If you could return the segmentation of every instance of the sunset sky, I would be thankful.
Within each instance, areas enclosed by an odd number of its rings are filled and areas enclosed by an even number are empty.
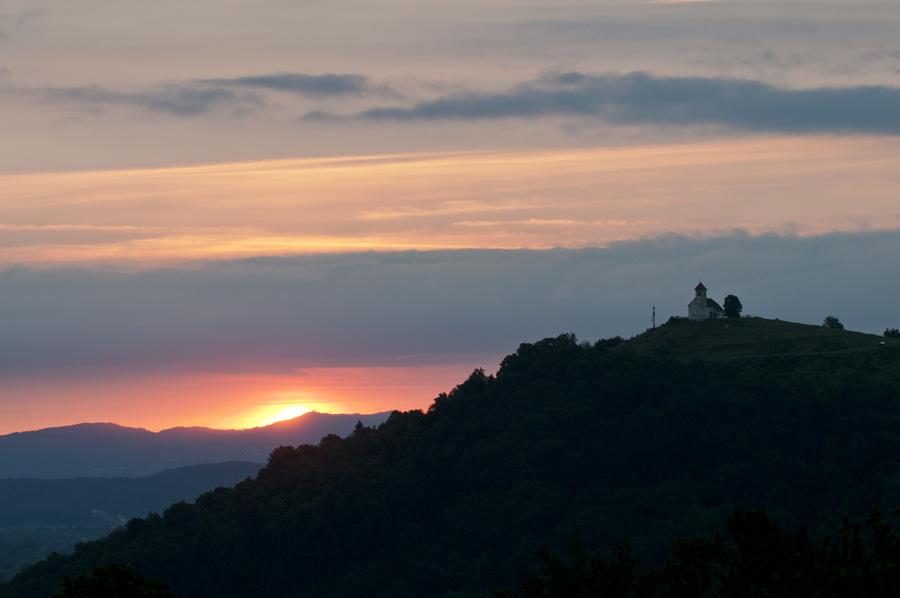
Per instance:
[[[101,420],[156,430],[175,426],[246,427],[264,424],[288,409],[367,413],[425,407],[480,366],[490,372],[519,344],[570,331],[585,340],[638,334],[657,321],[685,313],[701,278],[714,299],[739,295],[746,314],[816,324],[834,314],[850,329],[878,334],[900,323],[900,5],[854,1],[530,2],[503,0],[162,1],[139,4],[6,0],[0,17],[0,433]]]

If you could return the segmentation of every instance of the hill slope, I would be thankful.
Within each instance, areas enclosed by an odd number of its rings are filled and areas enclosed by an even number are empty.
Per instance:
[[[24,567],[45,558],[53,552],[70,553],[77,543],[102,537],[131,518],[145,516],[151,512],[159,512],[175,502],[195,499],[202,493],[218,487],[232,486],[250,476],[255,476],[262,463],[229,462],[179,468],[140,478],[85,478],[54,480],[32,479],[0,479],[0,580],[7,580]]]
[[[20,526],[74,526],[91,524],[99,512],[111,517],[128,519],[164,509],[175,502],[194,499],[202,493],[221,486],[231,486],[249,477],[255,477],[263,463],[228,462],[184,467],[138,478],[79,478],[55,480],[33,479],[0,479],[0,528]]]
[[[568,334],[525,345],[503,360],[495,379],[478,371],[448,394],[438,397],[428,412],[395,413],[378,428],[357,428],[349,438],[326,437],[318,446],[279,447],[256,479],[202,496],[194,505],[177,504],[161,515],[133,521],[107,539],[81,546],[73,556],[49,559],[16,578],[0,595],[47,596],[63,572],[74,574],[110,561],[128,562],[145,575],[164,578],[180,596],[485,596],[491,586],[508,587],[519,582],[539,546],[561,547],[578,533],[590,551],[610,551],[626,536],[647,564],[658,564],[673,539],[717,531],[734,507],[764,507],[788,527],[804,521],[815,534],[847,513],[864,513],[874,505],[891,512],[900,498],[900,347],[878,345],[877,336],[863,339],[872,349],[847,350],[844,336],[814,352],[796,338],[797,324],[746,320],[739,333],[708,348],[718,328],[672,322],[629,341],[611,339],[587,346]],[[747,354],[746,342],[764,329],[775,331],[800,348],[754,349]],[[680,344],[705,349],[673,357]]]

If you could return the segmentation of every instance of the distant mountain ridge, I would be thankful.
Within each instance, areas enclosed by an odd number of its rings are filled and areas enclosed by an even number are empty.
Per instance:
[[[57,479],[88,477],[138,477],[186,466],[233,461],[265,463],[272,450],[278,446],[315,443],[328,434],[346,435],[352,432],[358,421],[367,426],[377,425],[386,420],[390,412],[363,415],[357,414],[327,414],[311,412],[293,419],[275,423],[268,426],[241,430],[220,430],[196,427],[177,427],[155,433],[141,428],[131,428],[109,423],[85,423],[0,436],[0,478],[34,478]]]

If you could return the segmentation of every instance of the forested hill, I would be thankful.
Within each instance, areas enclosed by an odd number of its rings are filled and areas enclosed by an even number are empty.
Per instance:
[[[788,529],[803,521],[814,536],[847,513],[864,516],[874,505],[889,513],[900,504],[900,347],[879,337],[759,319],[697,323],[674,321],[627,341],[615,338],[582,345],[570,334],[523,345],[503,360],[495,377],[477,371],[447,394],[439,396],[427,412],[395,413],[377,428],[360,426],[346,439],[328,435],[319,444],[277,448],[256,479],[203,495],[194,505],[178,503],[161,514],[133,521],[106,539],[82,545],[73,555],[52,558],[27,570],[0,591],[0,595],[48,596],[64,573],[74,575],[110,561],[129,563],[142,575],[162,578],[180,597],[377,596],[488,596],[492,587],[511,587],[522,581],[541,545],[558,550],[577,535],[591,552],[609,553],[626,537],[647,567],[659,564],[672,540],[719,531],[735,507],[762,507]]]

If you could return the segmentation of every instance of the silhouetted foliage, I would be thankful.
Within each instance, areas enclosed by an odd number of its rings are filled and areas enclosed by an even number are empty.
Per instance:
[[[167,585],[159,580],[149,580],[133,571],[130,565],[124,565],[117,563],[111,563],[104,567],[94,567],[90,575],[81,575],[73,579],[65,576],[61,584],[63,591],[52,594],[53,598],[174,598]]]
[[[827,596],[857,596],[893,598],[900,583],[900,533],[875,510],[868,518],[868,534],[863,534],[862,525],[845,518],[837,532],[824,534],[818,542],[813,542],[802,525],[792,536],[782,532],[780,526],[762,510],[743,511],[737,508],[726,522],[726,531],[711,538],[699,537],[678,540],[669,547],[669,556],[662,567],[636,570],[637,559],[632,556],[628,543],[623,543],[610,560],[588,553],[577,538],[569,545],[567,560],[553,554],[545,547],[537,553],[542,564],[539,573],[531,572],[516,590],[494,591],[496,598],[557,598],[614,596],[618,597],[717,598]]]
[[[630,596],[639,584],[640,577],[637,572],[638,559],[631,554],[630,544],[623,542],[609,561],[596,555],[589,555],[577,536],[567,547],[567,559],[551,553],[548,547],[542,547],[537,554],[541,562],[540,573],[529,572],[526,582],[516,590],[507,591],[493,590],[496,598],[592,598],[606,596]]]
[[[888,328],[884,330],[883,335],[886,338],[900,338],[900,331],[896,328]]]
[[[824,318],[822,326],[826,328],[843,330],[844,326],[837,317],[829,315]]]
[[[610,338],[597,340],[594,347],[601,348],[612,348],[618,346],[626,341],[620,336],[616,336]]]
[[[724,298],[723,305],[724,313],[726,318],[740,318],[743,307],[738,297],[730,294]]]

